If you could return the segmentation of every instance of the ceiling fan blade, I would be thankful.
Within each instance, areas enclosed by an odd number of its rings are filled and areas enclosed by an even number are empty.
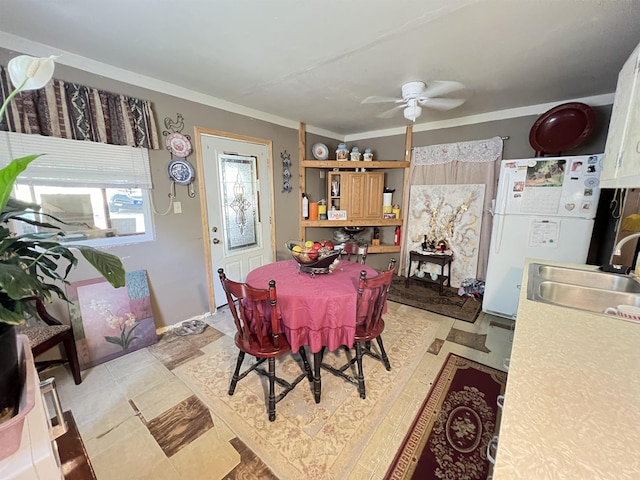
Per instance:
[[[426,89],[420,94],[420,98],[431,97],[429,98],[445,95],[457,91],[464,89],[465,85],[459,82],[453,81],[433,81],[428,84]]]
[[[388,118],[392,117],[395,113],[395,112],[401,108],[404,108],[408,105],[404,104],[402,104],[394,107],[388,110],[377,115],[376,116],[376,117],[381,118]]]
[[[393,102],[397,103],[400,102],[404,102],[404,100],[400,98],[395,97],[373,96],[372,96],[364,98],[361,103],[363,104],[374,103],[386,103]]]
[[[428,108],[443,111],[449,110],[457,107],[463,104],[467,100],[460,98],[428,98],[419,100],[419,104]]]

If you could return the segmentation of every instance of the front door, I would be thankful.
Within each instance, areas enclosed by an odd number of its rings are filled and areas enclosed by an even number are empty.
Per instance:
[[[272,216],[271,141],[196,128],[199,170],[202,174],[200,185],[204,236],[209,286],[209,302],[212,311],[228,302],[218,278],[217,269],[223,268],[227,277],[232,280],[244,282],[249,271],[273,260],[275,247],[271,222]]]

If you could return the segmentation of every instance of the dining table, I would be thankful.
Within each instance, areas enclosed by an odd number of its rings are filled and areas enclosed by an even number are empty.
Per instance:
[[[313,389],[315,403],[319,403],[321,395],[321,381],[320,370],[324,348],[333,351],[344,345],[349,348],[353,347],[356,325],[357,293],[360,274],[364,269],[368,279],[377,276],[378,272],[371,267],[358,263],[341,260],[331,273],[323,274],[312,274],[300,271],[298,262],[292,259],[266,264],[253,270],[247,275],[246,283],[256,288],[268,288],[269,280],[276,280],[277,308],[281,319],[284,332],[293,352],[297,352],[301,346],[307,346],[314,356]]]

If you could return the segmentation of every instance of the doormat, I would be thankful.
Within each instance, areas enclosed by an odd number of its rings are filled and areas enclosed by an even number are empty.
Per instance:
[[[466,295],[462,296],[458,295],[458,290],[451,287],[443,287],[443,295],[439,295],[439,286],[434,284],[419,283],[410,279],[409,286],[405,288],[405,277],[399,276],[394,276],[390,291],[388,295],[389,300],[447,316],[472,323],[476,320],[481,310],[482,304],[481,300]]]
[[[450,353],[422,405],[386,475],[385,480],[431,479],[438,480],[444,479],[473,480],[486,479],[489,472],[490,464],[486,456],[487,445],[497,431],[498,415],[497,396],[504,393],[507,377],[506,373]]]
[[[238,352],[232,337],[226,335],[215,342],[206,354],[176,368],[173,372],[187,384],[198,396],[269,468],[277,479],[346,479],[359,461],[363,446],[367,444],[399,398],[431,343],[435,340],[441,322],[431,319],[416,321],[416,315],[407,314],[405,308],[390,304],[385,317],[385,329],[382,336],[391,365],[391,371],[387,371],[381,362],[367,356],[363,359],[366,388],[366,399],[360,399],[357,387],[327,372],[322,372],[322,395],[320,404],[315,403],[310,382],[302,382],[276,405],[276,421],[268,422],[265,394],[267,387],[265,378],[254,373],[239,381],[233,396],[227,394]],[[276,360],[276,371],[288,380],[299,374],[301,369],[298,355],[286,355]],[[345,351],[325,352],[324,361],[335,366],[345,362]]]

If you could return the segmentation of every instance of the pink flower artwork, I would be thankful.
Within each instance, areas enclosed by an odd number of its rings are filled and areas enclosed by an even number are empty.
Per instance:
[[[127,272],[126,286],[118,289],[114,288],[102,278],[74,282],[67,286],[67,295],[71,303],[69,308],[81,369],[88,368],[155,343],[157,340],[145,270],[132,272]]]

